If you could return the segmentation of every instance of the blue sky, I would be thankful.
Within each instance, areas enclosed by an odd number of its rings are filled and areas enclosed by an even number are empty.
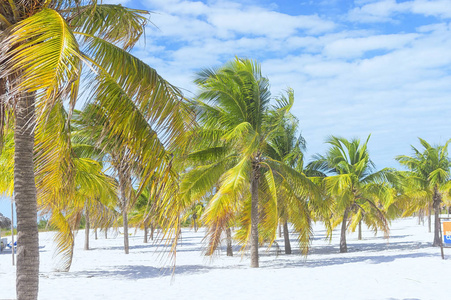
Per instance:
[[[328,135],[365,138],[372,133],[369,145],[371,155],[378,168],[399,166],[393,159],[395,155],[411,153],[410,144],[418,145],[418,136],[434,144],[443,143],[451,137],[448,116],[451,111],[451,1],[429,1],[421,0],[399,1],[390,0],[382,1],[360,0],[288,1],[253,0],[239,1],[127,0],[110,0],[131,7],[142,8],[152,11],[151,20],[157,27],[149,25],[146,32],[146,42],[139,45],[134,52],[172,83],[184,89],[188,97],[195,96],[196,89],[192,82],[195,72],[201,68],[219,66],[235,56],[257,59],[262,65],[263,73],[270,79],[273,95],[278,95],[289,87],[294,89],[296,98],[293,113],[300,119],[302,132],[308,143],[308,157],[316,153],[324,153],[327,147],[323,142]]]
[[[428,1],[422,0],[393,1],[352,0],[281,1],[259,0],[232,1],[136,0],[104,0],[104,3],[120,3],[131,8],[142,8],[152,11],[151,20],[157,27],[150,24],[147,29],[145,40],[136,47],[134,54],[156,69],[167,80],[183,89],[187,97],[194,97],[196,89],[192,82],[195,72],[203,68],[218,66],[237,56],[255,59],[261,63],[263,72],[270,80],[272,93],[276,96],[289,87],[294,89],[296,98],[293,112],[300,120],[302,132],[308,143],[308,156],[326,151],[325,138],[330,135],[339,135],[347,138],[358,137],[363,139],[372,134],[369,144],[370,155],[378,168],[398,166],[393,158],[397,155],[411,153],[410,145],[419,145],[417,137],[421,137],[433,144],[441,144],[450,138],[451,84],[451,0]]]

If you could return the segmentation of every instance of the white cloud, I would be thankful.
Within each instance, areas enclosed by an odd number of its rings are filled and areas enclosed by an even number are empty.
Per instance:
[[[376,35],[365,37],[339,39],[325,46],[324,53],[327,56],[332,57],[353,58],[360,57],[369,51],[380,50],[385,50],[387,51],[397,49],[404,47],[415,39],[419,35],[415,34],[391,34],[389,35]]]
[[[442,18],[451,18],[451,2],[448,0],[429,1],[425,0],[417,0],[412,2],[411,7],[411,12],[418,14],[422,14],[428,16],[438,16]]]
[[[366,23],[385,22],[395,22],[394,16],[398,14],[412,13],[427,16],[431,16],[443,18],[451,18],[451,4],[449,0],[435,0],[431,1],[427,0],[417,0],[401,2],[398,2],[394,0],[385,0],[369,3],[363,3],[357,2],[357,7],[350,11],[348,15],[349,20]]]
[[[335,25],[333,22],[322,19],[316,15],[303,15],[293,16],[269,10],[265,8],[228,1],[212,2],[205,4],[201,2],[197,2],[173,0],[168,1],[160,0],[146,0],[150,5],[155,7],[155,11],[163,16],[154,15],[155,22],[165,35],[170,35],[177,36],[183,39],[188,39],[189,35],[194,36],[199,33],[202,36],[208,35],[223,38],[229,38],[242,35],[263,36],[267,36],[273,38],[284,38],[294,34],[298,31],[304,31],[310,34],[322,33],[334,29]],[[178,20],[170,20],[169,15],[174,19],[176,15]],[[181,24],[189,27],[180,27]]]
[[[133,1],[131,0],[102,0],[102,3],[105,4],[119,4],[124,5],[128,4]]]
[[[268,36],[274,38],[284,38],[294,34],[299,30],[304,30],[310,33],[319,33],[329,31],[334,27],[334,23],[320,19],[317,15],[309,16],[292,16],[275,12],[271,12],[258,8],[251,8],[243,11],[239,10],[232,10],[221,13],[212,14],[208,19],[212,25],[223,30],[231,31],[240,34],[246,34],[262,36]]]
[[[433,143],[445,141],[450,134],[448,113],[451,109],[451,27],[446,20],[449,9],[440,1],[380,1],[364,0],[356,1],[357,8],[330,20],[320,15],[290,15],[282,13],[273,5],[259,5],[257,1],[237,2],[224,0],[215,1],[145,0],[154,13],[151,19],[160,29],[149,27],[147,31],[147,44],[134,52],[156,69],[169,81],[185,89],[187,97],[193,96],[195,88],[192,82],[196,71],[205,67],[219,66],[235,56],[254,58],[261,62],[263,73],[269,77],[275,96],[288,87],[294,88],[296,101],[292,112],[301,119],[301,127],[309,145],[309,154],[324,151],[326,147],[323,143],[326,136],[331,134],[364,138],[371,133],[370,150],[375,162],[381,167],[397,165],[392,159],[395,155],[408,153],[410,144],[416,143],[418,135]],[[398,31],[389,30],[373,22],[410,22],[409,17],[419,14],[429,16],[432,21],[416,28],[403,24]]]

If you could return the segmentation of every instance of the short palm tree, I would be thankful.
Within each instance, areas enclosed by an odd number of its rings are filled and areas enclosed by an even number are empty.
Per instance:
[[[375,167],[369,157],[367,146],[370,136],[362,144],[359,139],[348,140],[340,137],[331,136],[326,142],[331,145],[325,156],[317,155],[315,161],[310,164],[316,169],[324,171],[328,176],[324,178],[324,184],[327,193],[334,202],[333,209],[334,216],[337,226],[341,221],[340,252],[347,252],[346,233],[348,227],[348,223],[354,215],[357,223],[362,219],[367,222],[367,225],[375,230],[382,229],[387,236],[389,231],[388,221],[384,207],[392,203],[394,197],[392,188],[387,182],[393,175],[393,170],[387,168],[379,171],[374,171]]]
[[[137,139],[128,139],[129,148],[138,149],[140,128],[133,127],[136,115],[142,120],[152,123],[156,131],[162,129],[169,142],[178,141],[184,130],[180,92],[164,80],[151,68],[127,52],[135,45],[143,32],[147,21],[147,11],[128,9],[120,5],[102,5],[96,0],[11,0],[0,2],[0,133],[3,133],[4,118],[14,111],[15,125],[15,144],[14,189],[17,212],[18,243],[17,284],[17,299],[37,299],[39,275],[39,248],[36,213],[37,209],[37,193],[46,191],[36,191],[33,159],[35,129],[48,121],[52,107],[66,100],[74,108],[79,87],[84,86],[90,95],[88,99],[94,99],[110,112],[110,121],[115,124],[115,130],[123,136],[136,135]],[[84,84],[82,78],[89,79]],[[82,70],[83,65],[90,67]]]
[[[448,194],[451,186],[449,181],[451,172],[450,174],[451,161],[448,156],[448,145],[451,140],[448,140],[443,146],[439,145],[434,147],[424,140],[420,138],[420,142],[423,148],[422,151],[412,146],[414,156],[401,155],[396,157],[396,160],[402,165],[408,168],[410,172],[407,174],[405,183],[407,184],[406,194],[404,196],[410,200],[406,211],[411,211],[416,208],[427,206],[434,207],[435,219],[433,246],[441,246],[440,231],[440,223],[439,218],[440,212],[440,208],[444,192]]]

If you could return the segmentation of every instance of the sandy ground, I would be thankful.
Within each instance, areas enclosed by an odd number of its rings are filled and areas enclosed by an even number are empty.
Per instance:
[[[240,247],[235,247],[235,257],[226,257],[225,252],[225,242],[221,252],[212,259],[202,255],[203,229],[197,232],[187,229],[182,232],[183,239],[177,253],[177,267],[173,277],[171,266],[166,259],[167,254],[161,255],[163,248],[153,244],[144,244],[142,232],[138,232],[130,237],[130,255],[123,254],[121,234],[105,239],[101,233],[98,240],[91,239],[91,250],[83,251],[83,231],[77,235],[73,264],[70,272],[63,273],[54,271],[56,263],[53,254],[52,233],[40,233],[40,286],[39,299],[233,299],[416,299],[451,299],[450,292],[446,289],[450,281],[451,249],[445,249],[445,260],[441,259],[439,248],[431,247],[432,234],[427,232],[427,226],[417,225],[417,219],[409,218],[392,221],[390,240],[384,239],[382,233],[375,235],[367,230],[363,231],[363,240],[359,241],[356,233],[348,234],[348,253],[339,254],[339,232],[335,231],[331,244],[325,240],[325,229],[320,225],[315,225],[315,236],[310,254],[306,258],[300,255],[294,235],[292,239],[293,255],[284,255],[283,250],[283,240],[279,239],[280,250],[274,245],[268,252],[268,248],[260,248],[260,269],[251,269],[248,255],[241,256],[237,251]],[[15,269],[11,265],[11,251],[4,251],[0,256],[0,299],[15,299]]]

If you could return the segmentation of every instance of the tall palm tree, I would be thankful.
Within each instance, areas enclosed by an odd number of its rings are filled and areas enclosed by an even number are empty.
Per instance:
[[[394,195],[390,185],[387,184],[388,179],[393,179],[393,170],[386,168],[378,171],[374,171],[375,167],[369,156],[367,146],[370,136],[362,144],[359,139],[353,139],[350,141],[344,138],[332,136],[325,141],[331,145],[325,156],[317,155],[315,161],[311,163],[313,168],[324,171],[328,176],[324,180],[326,191],[334,201],[334,206],[333,210],[336,226],[341,222],[340,249],[340,253],[347,252],[346,234],[349,220],[355,215],[358,223],[366,214],[368,217],[364,219],[370,228],[383,230],[387,236],[389,232],[388,221],[384,207],[392,203]]]
[[[274,171],[280,162],[270,159],[265,152],[271,139],[280,131],[282,122],[292,106],[294,99],[292,95],[278,99],[274,105],[270,104],[271,98],[268,79],[262,76],[259,64],[254,61],[237,58],[218,69],[206,69],[199,73],[196,82],[200,90],[195,104],[198,114],[198,121],[201,126],[200,139],[204,140],[204,148],[191,153],[190,157],[206,162],[189,170],[182,180],[181,193],[194,199],[210,191],[213,187],[218,186],[204,213],[204,222],[208,228],[209,246],[207,253],[212,253],[220,242],[221,233],[229,227],[232,220],[238,220],[244,232],[237,238],[246,245],[250,242],[251,267],[259,267],[258,247],[260,243],[259,232],[265,233],[264,239],[268,238],[270,242],[275,239],[278,220],[277,207],[277,192]],[[301,183],[300,188],[308,181],[304,176],[295,179]],[[282,166],[279,170],[285,170]]]
[[[451,169],[451,161],[448,156],[448,145],[451,140],[448,140],[443,146],[439,145],[434,147],[424,140],[419,138],[423,151],[421,151],[413,146],[412,147],[414,153],[413,156],[401,155],[396,157],[396,160],[402,165],[408,168],[410,172],[406,177],[406,182],[408,187],[405,195],[410,201],[408,210],[423,206],[432,206],[434,209],[435,220],[433,246],[441,246],[440,231],[440,220],[439,222],[440,208],[444,191],[449,192],[450,186],[449,182]]]
[[[90,94],[88,98],[94,99],[111,112],[110,121],[116,124],[116,130],[124,136],[139,133],[139,128],[132,128],[134,122],[127,122],[136,116],[138,110],[141,119],[153,123],[156,130],[164,130],[168,142],[178,141],[185,129],[179,91],[167,83],[153,70],[128,52],[135,44],[143,33],[147,20],[147,11],[129,9],[120,5],[100,5],[97,0],[12,0],[0,2],[0,128],[2,134],[6,111],[14,111],[15,125],[15,147],[14,188],[17,211],[18,242],[17,299],[37,299],[39,275],[39,261],[35,175],[33,156],[35,129],[48,121],[51,109],[59,102],[66,101],[74,108],[79,86],[83,86],[81,74],[89,73],[86,88]],[[139,138],[133,141],[128,140],[131,148],[140,143]],[[82,65],[90,67],[82,72]]]

